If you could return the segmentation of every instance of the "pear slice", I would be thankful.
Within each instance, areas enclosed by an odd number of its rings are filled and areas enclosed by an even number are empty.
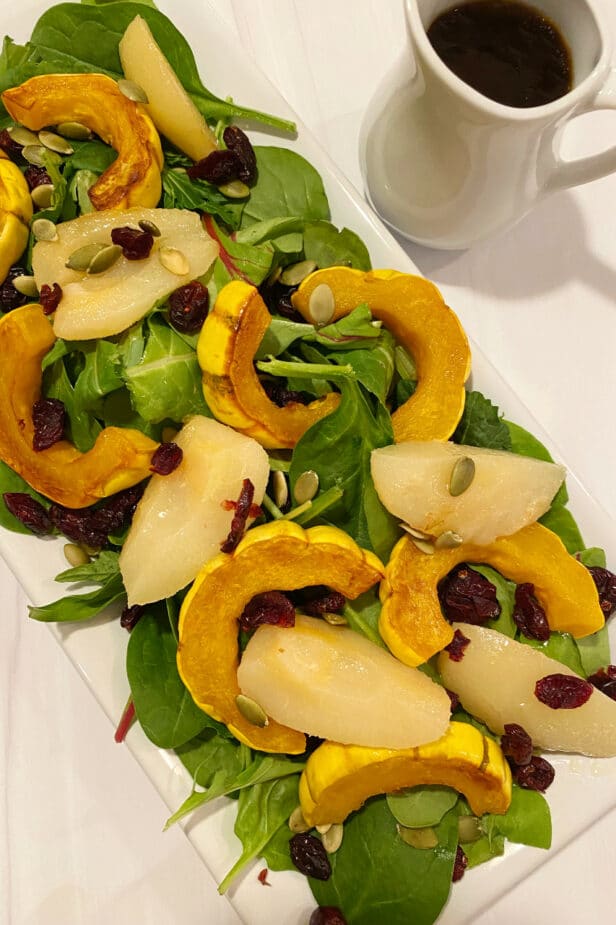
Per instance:
[[[371,455],[371,471],[376,490],[383,505],[395,516],[416,530],[436,537],[446,534],[455,534],[467,543],[486,545],[498,537],[510,535],[536,520],[547,511],[565,476],[564,466],[508,452],[462,445],[440,441],[411,441],[384,447],[373,451]]]
[[[58,225],[56,239],[49,241],[38,241],[33,250],[32,260],[33,272],[38,290],[44,285],[60,284],[63,296],[53,317],[54,331],[57,337],[73,340],[84,340],[108,336],[121,332],[142,318],[159,301],[184,284],[205,274],[218,255],[218,246],[207,234],[197,213],[175,209],[147,209],[139,207],[123,211],[108,210],[90,213]],[[128,260],[121,255],[106,271],[93,274],[68,268],[66,264],[70,257],[87,245],[111,245],[111,230],[124,225],[137,226],[140,220],[156,224],[160,232],[148,257],[140,260]],[[183,257],[181,270],[187,267],[187,272],[180,274],[171,271],[164,255],[169,252],[180,251]]]
[[[120,59],[125,76],[143,88],[149,100],[145,107],[156,127],[166,138],[195,161],[202,159],[217,148],[216,139],[203,117],[187,93],[155,40],[147,23],[141,16],[136,16],[128,26],[119,44]]]
[[[137,508],[120,556],[120,568],[130,604],[145,604],[171,596],[194,579],[201,566],[220,551],[220,545],[228,535],[234,512],[224,502],[238,500],[244,479],[250,479],[254,487],[254,504],[261,504],[269,474],[269,462],[266,452],[255,440],[209,418],[193,416],[174,439],[184,452],[180,465],[169,475],[153,475]]]

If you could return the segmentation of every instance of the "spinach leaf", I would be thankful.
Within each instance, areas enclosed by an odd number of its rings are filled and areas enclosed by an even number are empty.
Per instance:
[[[505,420],[511,439],[512,447],[512,451],[518,454],[549,462],[554,462],[553,458],[545,446],[533,435],[519,425]],[[568,500],[567,490],[565,484],[563,483],[552,502],[553,506],[566,504]]]
[[[367,803],[360,812],[352,815],[345,824],[345,835],[341,846],[331,858],[332,875],[328,881],[310,880],[310,886],[319,905],[335,906],[344,910],[347,918],[356,925],[371,925],[385,921],[390,925],[432,925],[438,917],[449,895],[458,836],[458,814],[456,809],[449,811],[436,829],[439,840],[438,848],[424,851],[407,846],[397,834],[395,821],[384,798],[378,798]]]
[[[506,450],[511,450],[512,446],[509,430],[504,420],[500,417],[498,408],[487,398],[477,391],[471,391],[466,394],[465,407],[460,421],[452,438],[454,442],[461,444],[475,446]]]
[[[376,589],[370,589],[351,602],[346,602],[343,613],[350,627],[354,630],[364,635],[376,644],[386,648],[378,630],[378,622],[381,610],[381,603]]]
[[[353,348],[362,349],[366,347],[373,347],[381,335],[379,322],[374,325],[371,312],[367,303],[361,303],[347,315],[343,316],[339,320],[315,330],[313,339],[317,343],[331,350],[349,350]]]
[[[296,340],[306,337],[312,337],[316,331],[312,325],[294,321],[281,317],[273,317],[264,335],[255,357],[256,360],[263,359],[269,356],[277,357],[291,346]]]
[[[584,541],[578,526],[571,512],[564,505],[553,503],[552,507],[538,520],[541,524],[556,533],[562,541],[568,552],[573,554],[584,549]]]
[[[341,402],[335,411],[315,424],[302,436],[294,450],[290,470],[292,488],[301,473],[309,469],[315,470],[319,476],[321,491],[336,486],[345,491],[340,501],[330,512],[331,520],[348,533],[363,547],[374,550],[382,559],[386,560],[399,534],[396,522],[381,504],[373,484],[370,471],[370,454],[372,449],[393,443],[393,434],[390,417],[385,408],[378,402],[375,412],[358,384],[350,380],[340,381]]]
[[[356,233],[346,228],[339,230],[332,224],[326,221],[307,222],[304,229],[304,251],[305,259],[314,260],[320,269],[332,266],[347,266],[366,271],[371,269],[370,257],[366,246]]]
[[[117,344],[103,339],[79,343],[79,349],[84,359],[84,365],[76,380],[74,389],[75,407],[85,411],[97,412],[100,408],[100,399],[119,388],[123,387],[123,380],[121,376],[121,356]]]
[[[125,590],[119,572],[110,574],[104,581],[99,589],[89,592],[70,595],[40,607],[29,607],[29,617],[42,622],[82,622],[100,614],[103,610],[116,601],[125,598]]]
[[[597,632],[589,636],[575,640],[583,669],[584,675],[587,677],[610,664],[611,659],[610,648],[610,644],[607,623]]]
[[[94,444],[98,435],[102,429],[100,424],[89,412],[84,411],[72,385],[63,359],[59,359],[45,372],[43,383],[43,392],[48,397],[59,399],[64,404],[67,416],[67,429],[69,438],[81,452],[87,452]]]
[[[271,218],[256,222],[239,230],[236,235],[235,240],[240,243],[255,245],[289,235],[303,232],[305,222],[297,216],[284,216]]]
[[[210,415],[203,396],[200,371],[196,351],[188,346],[183,338],[176,332],[156,313],[146,319],[147,341],[144,353],[139,362],[124,369],[123,377],[130,392],[133,408],[146,422],[157,423],[169,419],[179,423],[192,414]]]
[[[356,349],[347,351],[338,350],[330,356],[337,363],[350,365],[354,370],[357,380],[384,405],[390,390],[394,372],[394,337],[387,331],[382,331],[378,339],[371,347],[360,350]]]
[[[450,787],[434,785],[423,785],[387,794],[386,799],[389,808],[395,819],[403,826],[412,828],[434,826],[441,822],[446,813],[450,811],[457,803],[459,796],[457,792]]]
[[[300,218],[306,220],[329,219],[329,208],[322,180],[315,168],[299,154],[286,148],[262,146],[255,146],[255,152],[257,160],[258,179],[244,208],[241,225],[243,229],[257,222],[286,217]]]
[[[74,153],[65,159],[65,164],[70,166],[74,171],[86,170],[96,175],[101,175],[115,160],[118,154],[113,148],[99,140],[91,140],[87,141],[71,141]]]
[[[220,279],[214,279],[216,292],[210,294],[215,296],[218,290],[231,279],[236,278],[244,279],[258,287],[265,279],[271,270],[274,253],[271,243],[267,242],[256,246],[239,243],[226,235],[211,216],[205,216],[204,224],[208,233],[220,245],[219,256],[215,262],[214,276],[218,267],[222,267],[225,272]]]
[[[162,172],[163,196],[163,208],[175,208],[201,211],[217,216],[230,228],[234,230],[238,228],[244,206],[244,202],[233,201],[224,196],[216,187],[202,180],[192,180],[184,170],[164,168]]]
[[[153,607],[145,611],[130,634],[127,652],[126,666],[129,683],[137,717],[145,733],[154,744],[162,748],[174,748],[188,741],[205,728],[207,722],[203,712],[195,703],[179,676],[176,663],[177,645],[166,615],[160,608]]]
[[[238,802],[238,812],[234,828],[236,835],[240,838],[243,848],[241,856],[219,885],[219,893],[224,893],[233,880],[250,861],[260,856],[268,843],[287,821],[298,803],[298,774],[257,784],[249,789],[242,790]]]
[[[489,830],[495,831],[507,838],[509,841],[545,849],[551,846],[552,831],[551,818],[548,804],[544,797],[538,792],[524,789],[515,784],[512,788],[512,799],[508,811],[503,815],[494,815],[488,814],[482,818],[482,824]]]
[[[56,575],[55,580],[59,582],[86,582],[98,584],[103,584],[110,579],[120,575],[119,562],[119,553],[109,550],[103,550],[89,562],[83,565],[70,568]]]
[[[546,656],[562,663],[583,678],[585,674],[578,647],[574,638],[566,633],[552,632],[546,642],[542,642],[519,635],[519,641],[543,652]]]
[[[25,493],[47,508],[49,505],[49,501],[30,487],[26,481],[0,459],[0,497],[7,493]],[[10,512],[2,500],[0,506],[0,526],[17,533],[32,535],[32,531]]]
[[[289,842],[293,835],[289,827],[287,822],[284,822],[267,843],[261,853],[264,861],[269,869],[273,871],[281,871],[285,870],[298,871],[293,863],[290,856],[290,847]]]
[[[196,736],[182,745],[175,748],[175,752],[191,775],[196,785],[206,788],[210,786],[215,774],[222,770],[230,777],[239,775],[244,766],[243,753],[240,744],[227,729],[224,725],[212,719],[212,725],[207,727]]]

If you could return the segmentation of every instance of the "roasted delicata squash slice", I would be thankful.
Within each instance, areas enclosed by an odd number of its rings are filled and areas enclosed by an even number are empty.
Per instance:
[[[40,305],[30,304],[10,312],[0,319],[0,458],[27,481],[32,488],[56,502],[70,508],[82,508],[141,481],[150,475],[151,456],[159,445],[138,431],[124,428],[107,427],[99,435],[92,449],[83,454],[65,439],[42,451],[33,450],[34,427],[32,417],[33,404],[41,397],[41,361],[55,341],[53,330]]]
[[[305,750],[305,734],[271,720],[264,726],[253,725],[238,707],[237,698],[241,695],[237,675],[239,661],[238,620],[249,601],[257,594],[275,589],[287,591],[324,583],[349,598],[355,598],[379,581],[384,568],[374,554],[362,549],[344,532],[334,527],[314,527],[306,530],[288,521],[276,521],[250,529],[233,553],[221,553],[205,565],[195,580],[182,605],[179,624],[178,670],[196,703],[208,714],[225,724],[239,740],[258,750],[296,754]]]
[[[432,555],[420,550],[410,537],[403,537],[393,549],[380,590],[382,608],[379,620],[379,630],[390,649],[402,662],[416,666],[426,661],[450,643],[453,637],[453,630],[442,614],[438,597],[438,583],[457,565],[464,562],[491,565],[504,576],[518,583],[529,582],[533,584],[536,597],[544,609],[551,630],[571,634],[578,638],[593,634],[605,624],[595,584],[588,570],[568,552],[557,535],[536,522],[507,537],[501,537],[486,545],[462,544],[454,548],[434,549]]]
[[[142,105],[127,98],[112,78],[102,74],[46,74],[32,77],[21,85],[2,92],[2,100],[11,117],[33,131],[65,122],[74,121],[83,124],[118,152],[117,158],[90,189],[89,195],[95,209],[125,209],[135,206],[153,207],[158,204],[161,194],[161,171],[163,164],[163,156],[158,132]]]
[[[10,268],[21,256],[27,245],[29,234],[29,223],[32,217],[32,202],[28,185],[21,171],[8,157],[4,151],[0,150],[0,281],[4,280]]]
[[[421,277],[384,269],[366,272],[344,267],[332,267],[318,271],[307,276],[292,297],[293,305],[308,322],[315,323],[315,305],[322,305],[324,298],[331,298],[333,306],[331,322],[348,314],[360,304],[367,303],[374,318],[380,320],[413,357],[417,368],[418,384],[415,392],[392,416],[395,441],[418,440],[447,440],[453,433],[462,414],[465,400],[464,384],[469,375],[471,358],[468,341],[456,314],[445,304],[435,285]]]
[[[431,743],[408,749],[378,749],[325,742],[312,753],[300,779],[300,804],[303,817],[309,826],[342,823],[351,812],[360,808],[369,797],[422,785],[450,786],[465,795],[473,812],[478,816],[488,813],[504,814],[510,806],[512,781],[510,768],[498,744],[470,724],[451,722],[444,736]]]

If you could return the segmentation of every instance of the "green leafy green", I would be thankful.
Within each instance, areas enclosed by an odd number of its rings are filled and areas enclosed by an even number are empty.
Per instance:
[[[515,784],[512,788],[512,798],[510,806],[506,813],[502,815],[494,815],[488,814],[482,818],[482,823],[488,831],[495,831],[502,835],[512,842],[524,844],[539,848],[547,849],[551,846],[552,830],[550,811],[546,800],[540,792],[524,789]]]
[[[44,394],[48,397],[58,399],[63,402],[67,416],[67,428],[69,438],[81,452],[86,452],[91,449],[102,429],[101,424],[83,408],[71,382],[63,359],[58,359],[45,372],[43,382]]]
[[[163,196],[163,208],[176,208],[203,211],[218,217],[231,229],[238,229],[245,202],[231,200],[226,197],[214,186],[202,180],[191,180],[186,171],[179,168],[164,168],[162,172]]]
[[[515,601],[515,583],[505,578],[492,567],[480,565],[470,566],[495,586],[497,600],[501,608],[501,612],[498,618],[488,621],[486,625],[512,638],[516,635],[517,628],[513,620],[513,612]]]
[[[245,228],[257,222],[286,217],[300,218],[306,220],[329,220],[329,208],[321,177],[308,161],[297,153],[286,148],[262,146],[255,146],[257,161],[258,181],[251,191],[250,198],[246,204],[242,216],[241,228]]]
[[[346,602],[343,613],[350,627],[354,630],[364,635],[379,646],[386,647],[378,631],[378,622],[381,609],[381,604],[377,590],[371,589],[350,602]]]
[[[578,675],[585,676],[585,672],[576,640],[569,634],[556,632],[552,632],[548,640],[543,642],[520,635],[519,640],[533,648],[539,649],[548,657],[560,662],[568,667]]]
[[[386,795],[387,804],[395,819],[403,826],[413,828],[436,826],[451,809],[456,805],[459,796],[456,791],[448,787],[433,785],[423,785]]]
[[[366,271],[371,269],[370,257],[366,246],[356,233],[346,228],[339,230],[328,221],[306,222],[303,242],[305,259],[314,260],[320,269],[332,266],[347,266]]]
[[[112,574],[102,583],[100,588],[80,594],[72,594],[45,605],[36,607],[29,607],[29,615],[32,619],[42,622],[81,622],[95,617],[116,601],[125,598],[125,592],[121,576],[118,572]]]
[[[507,425],[500,415],[497,407],[487,398],[477,391],[471,391],[466,394],[465,407],[460,421],[453,436],[453,441],[460,444],[506,450],[511,450],[511,439]]]
[[[116,577],[120,574],[118,553],[110,550],[102,550],[90,561],[83,565],[69,568],[55,576],[55,580],[59,582],[85,582],[103,585],[108,580]]]

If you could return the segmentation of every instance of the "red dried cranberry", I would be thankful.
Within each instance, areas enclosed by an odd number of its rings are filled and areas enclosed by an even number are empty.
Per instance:
[[[31,191],[38,187],[38,186],[50,184],[52,183],[51,179],[45,168],[30,165],[24,172],[24,176]]]
[[[280,591],[270,591],[258,594],[251,599],[244,609],[240,617],[240,626],[242,630],[249,632],[264,624],[275,625],[283,627],[292,627],[295,623],[295,608],[289,598]]]
[[[44,314],[47,315],[51,314],[57,309],[62,297],[62,290],[59,284],[53,283],[52,287],[46,284],[42,285],[39,295],[40,304],[42,305]]]
[[[599,593],[600,605],[606,619],[612,615],[616,610],[616,575],[607,569],[592,565],[589,569]]]
[[[175,442],[167,442],[161,444],[154,453],[151,460],[150,471],[163,476],[168,475],[176,469],[181,463],[183,456],[183,451]]]
[[[0,148],[11,160],[16,161],[20,158],[23,146],[17,143],[7,129],[3,129],[0,133]]]
[[[263,868],[258,875],[258,879],[261,884],[265,886],[271,886],[267,879],[267,877],[269,872],[267,868]]]
[[[555,771],[552,765],[546,760],[539,756],[533,756],[527,765],[520,766],[512,765],[512,776],[516,783],[522,788],[541,792],[545,792],[554,780],[555,775]]]
[[[616,700],[616,665],[609,665],[605,668],[601,668],[587,679],[591,684],[611,699]]]
[[[144,610],[142,605],[135,604],[131,606],[125,606],[121,612],[120,621],[121,626],[130,632],[136,625],[143,614]]]
[[[27,297],[18,291],[13,284],[13,280],[18,277],[23,275],[27,275],[25,269],[16,265],[10,268],[4,280],[0,286],[0,311],[7,312],[24,305],[27,301]]]
[[[555,673],[537,680],[535,687],[535,695],[540,702],[553,709],[573,709],[581,706],[588,701],[593,691],[593,685],[578,676]]]
[[[57,399],[49,398],[41,398],[34,403],[32,411],[32,418],[34,427],[33,444],[33,449],[38,452],[47,449],[62,439],[64,430],[66,414],[63,402]]]
[[[208,314],[209,302],[209,294],[207,288],[197,279],[173,291],[169,299],[169,322],[174,328],[182,333],[194,333],[200,330]]]
[[[45,535],[52,532],[53,526],[47,512],[42,504],[28,494],[20,492],[8,492],[3,494],[3,500],[9,512],[36,535]]]
[[[235,510],[230,529],[227,538],[221,543],[220,547],[223,552],[230,553],[236,548],[242,537],[246,527],[247,520],[250,515],[254,496],[254,486],[250,479],[244,479],[238,500],[235,506]]]
[[[438,589],[439,598],[444,615],[451,622],[464,622],[476,625],[485,624],[488,620],[497,618],[500,614],[501,609],[496,596],[496,588],[490,581],[465,564],[461,564],[449,573],[440,583]]]
[[[458,695],[454,692],[449,689],[445,688],[446,693],[449,697],[451,705],[451,712],[455,711],[460,704],[460,699]]]
[[[322,906],[314,910],[309,921],[309,925],[347,925],[346,920],[342,913],[337,907],[329,906]]]
[[[69,509],[57,504],[52,504],[49,510],[50,519],[60,532],[73,541],[91,547],[101,547],[105,545],[109,534],[119,531],[130,521],[143,490],[142,486],[138,485],[112,496],[104,504],[97,508]]]
[[[270,400],[279,407],[284,407],[290,403],[307,404],[313,400],[308,394],[294,390],[290,390],[283,384],[282,380],[277,379],[273,380],[264,380],[262,383],[263,388]]]
[[[223,140],[227,148],[235,154],[241,165],[238,174],[238,179],[246,183],[251,183],[256,179],[257,165],[256,156],[253,147],[246,134],[237,125],[232,125],[226,127],[223,133]]]
[[[202,179],[216,185],[224,184],[238,178],[242,168],[242,163],[234,152],[230,150],[215,150],[192,166],[187,169],[187,173],[191,180]]]
[[[129,260],[141,260],[147,258],[151,251],[154,240],[153,236],[150,232],[125,226],[114,228],[111,232],[111,237],[113,244],[120,246],[124,257]]]
[[[452,882],[457,882],[463,878],[469,860],[459,844],[457,847],[452,876]]]
[[[346,603],[345,597],[340,593],[324,585],[317,585],[308,587],[291,592],[291,598],[297,606],[301,608],[305,613],[314,616],[320,616],[324,613],[338,613],[342,611]]]
[[[456,662],[460,662],[464,656],[466,648],[470,642],[468,638],[464,636],[462,632],[458,629],[456,629],[452,640],[449,645],[445,647],[445,651],[447,651],[450,659]]]
[[[533,749],[532,741],[530,737],[523,727],[515,723],[504,724],[504,733],[501,738],[501,748],[505,757],[509,758],[518,766],[528,765],[531,761]]]
[[[550,629],[545,612],[534,595],[534,586],[531,582],[517,585],[515,592],[515,603],[513,611],[513,620],[520,631],[527,637],[544,642],[550,638]]]
[[[331,875],[331,865],[326,851],[321,841],[315,836],[305,833],[293,835],[289,843],[291,860],[299,871],[309,877],[321,880],[327,880]]]

